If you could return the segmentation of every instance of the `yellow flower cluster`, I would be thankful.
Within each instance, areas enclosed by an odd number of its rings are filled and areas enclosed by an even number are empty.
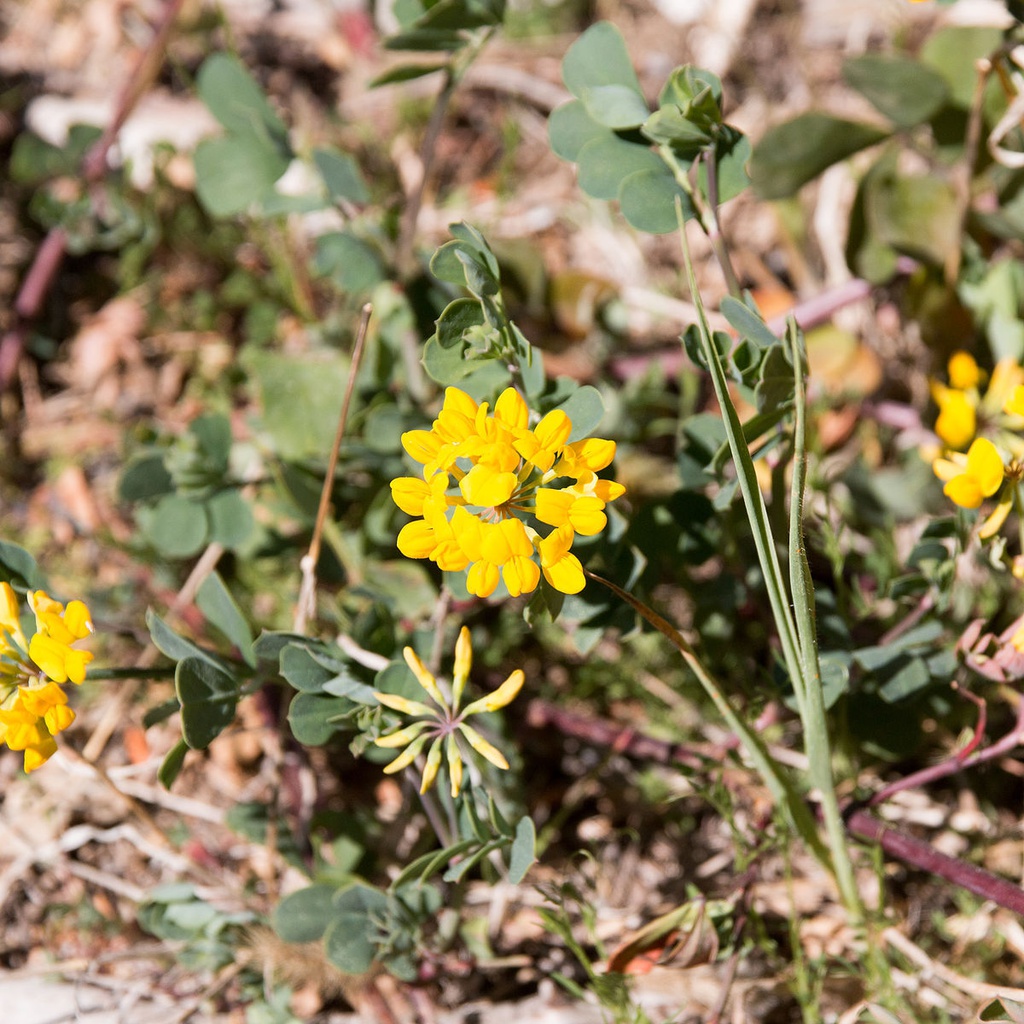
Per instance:
[[[0,741],[12,750],[24,752],[24,766],[27,773],[41,766],[57,749],[54,736],[68,727],[75,717],[61,684],[72,682],[78,685],[84,681],[87,666],[94,656],[89,652],[73,649],[71,645],[89,634],[93,627],[88,609],[82,601],[70,601],[66,607],[40,590],[28,593],[28,600],[36,620],[36,630],[29,640],[21,629],[18,597],[8,583],[0,584]]]
[[[450,702],[443,694],[433,674],[429,672],[412,648],[404,647],[404,658],[434,706],[393,694],[377,692],[374,697],[384,706],[415,717],[413,723],[376,739],[375,744],[383,748],[406,748],[383,769],[386,774],[396,773],[411,764],[431,740],[422,776],[420,792],[425,793],[434,783],[444,755],[447,762],[452,797],[458,796],[462,785],[464,765],[458,739],[460,734],[472,749],[498,768],[508,769],[508,762],[497,748],[464,721],[473,714],[498,710],[508,705],[518,694],[524,682],[524,673],[517,669],[493,692],[461,708],[461,703],[472,665],[472,650],[469,629],[462,627],[457,641]]]
[[[1000,530],[1018,497],[1018,485],[1024,475],[1024,442],[1019,434],[1024,426],[1024,369],[1014,359],[1002,359],[995,367],[983,395],[979,389],[985,378],[973,358],[965,352],[956,352],[948,362],[949,386],[933,381],[932,394],[939,408],[935,430],[949,451],[933,461],[933,471],[944,483],[944,493],[959,507],[976,510],[988,498],[998,495],[996,507],[983,521],[978,534],[988,540]],[[999,446],[988,436],[977,436],[981,430],[993,434]]]
[[[563,410],[553,410],[530,429],[528,405],[513,387],[503,391],[492,411],[455,387],[448,387],[442,408],[431,429],[408,431],[401,438],[406,452],[423,466],[422,477],[401,477],[391,481],[393,500],[405,513],[418,518],[401,529],[397,542],[400,551],[409,558],[430,558],[444,571],[468,570],[467,590],[482,598],[492,594],[501,578],[512,597],[535,591],[542,574],[555,589],[567,594],[579,593],[585,584],[582,566],[570,549],[577,534],[590,537],[606,527],[605,504],[624,494],[623,485],[596,476],[614,460],[615,442],[594,438],[569,443],[573,423]],[[544,537],[534,524],[553,527]]]

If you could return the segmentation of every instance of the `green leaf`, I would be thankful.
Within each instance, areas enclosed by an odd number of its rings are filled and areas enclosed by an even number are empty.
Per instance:
[[[626,129],[640,126],[648,117],[650,112],[644,97],[629,86],[617,84],[609,84],[584,88],[580,97],[586,109],[597,123],[612,129]]]
[[[289,163],[289,158],[255,135],[232,135],[202,140],[197,147],[194,156],[197,197],[208,212],[215,217],[227,217],[246,212],[270,194],[276,181],[282,176]]]
[[[582,102],[574,99],[558,107],[550,114],[548,124],[549,141],[555,154],[563,159],[577,163],[579,152],[586,143],[599,138],[607,138],[612,135],[611,131],[591,118]]]
[[[232,438],[230,420],[222,414],[205,414],[197,417],[189,424],[188,431],[197,439],[199,446],[212,468],[222,473],[227,471],[233,439]]]
[[[324,684],[335,677],[343,666],[339,661],[335,666],[328,665],[327,659],[315,659],[309,647],[293,642],[280,651],[280,667],[281,673],[290,685],[301,692],[312,693],[324,693]]]
[[[239,651],[244,660],[250,665],[254,667],[256,663],[256,657],[253,651],[253,636],[247,621],[218,573],[214,571],[207,576],[198,589],[196,596],[197,605],[209,622],[223,634]]]
[[[228,132],[256,137],[280,147],[287,136],[287,129],[268,102],[259,86],[239,60],[227,54],[217,53],[209,57],[199,70],[196,81],[198,95]]]
[[[931,677],[926,664],[920,657],[902,657],[898,663],[896,670],[890,674],[879,688],[879,695],[883,700],[892,703],[902,700],[916,693],[930,684]]]
[[[169,626],[154,611],[148,610],[146,616],[146,622],[150,632],[151,640],[158,650],[173,661],[179,662],[187,658],[199,658],[207,661],[213,667],[226,672],[231,664],[215,653],[204,649],[190,640],[181,636]]]
[[[330,720],[347,714],[353,710],[352,702],[340,697],[313,693],[298,693],[291,702],[287,717],[294,737],[300,743],[306,746],[322,746],[337,732],[343,730],[346,726]]]
[[[741,337],[749,339],[762,349],[768,349],[780,344],[780,339],[770,330],[761,315],[730,295],[721,300],[720,309],[722,314]]]
[[[659,161],[658,166],[630,174],[621,182],[618,197],[622,214],[631,225],[639,230],[655,234],[668,233],[677,230],[678,222],[675,205],[678,198],[684,219],[691,219],[695,214],[690,196],[678,185],[668,167]]]
[[[478,360],[473,359],[470,349],[464,344],[443,348],[435,335],[428,339],[423,348],[422,362],[427,374],[436,382],[444,386],[459,384],[463,379],[472,374],[479,364]]]
[[[370,88],[374,88],[390,84],[396,84],[412,80],[444,70],[448,67],[447,63],[431,63],[429,64],[409,64],[397,66],[371,80],[369,84]]]
[[[349,368],[349,361],[338,353],[320,350],[297,354],[253,350],[250,346],[244,353],[242,362],[255,379],[263,414],[263,423],[280,457],[296,461],[308,458],[325,459],[332,445]]]
[[[369,201],[369,194],[359,167],[353,157],[333,148],[318,148],[313,151],[314,162],[325,184],[332,199],[336,201],[342,199],[361,204]]]
[[[461,298],[453,301],[443,310],[436,324],[436,336],[438,344],[446,350],[457,346],[461,349],[466,331],[484,325],[486,321],[480,302],[470,298]]]
[[[920,52],[921,62],[938,73],[948,83],[950,103],[964,110],[970,110],[978,78],[977,60],[990,56],[1004,42],[1001,29],[977,26],[950,26],[938,30],[927,39]]]
[[[152,509],[139,509],[138,518],[143,532],[152,545],[163,555],[169,558],[186,558],[198,553],[207,541],[208,533],[208,521],[204,506],[177,494],[169,494],[161,498]]]
[[[335,914],[332,902],[335,892],[334,886],[314,884],[285,896],[274,910],[271,919],[273,928],[280,938],[289,943],[305,943],[317,941],[322,938]]]
[[[750,163],[750,172],[755,191],[762,199],[779,199],[794,195],[802,186],[833,164],[885,139],[889,133],[869,125],[842,119],[818,112],[809,112],[769,130],[755,148]]]
[[[22,131],[15,139],[7,173],[13,181],[28,185],[38,185],[45,181],[59,176],[76,174],[87,151],[102,136],[102,128],[91,125],[77,124],[71,126],[67,141],[63,147],[55,146],[29,131]]]
[[[511,847],[509,865],[509,882],[514,885],[520,884],[536,859],[536,833],[534,824],[531,818],[524,816],[517,824],[515,831],[515,836]]]
[[[209,520],[210,540],[221,544],[229,550],[236,550],[245,545],[252,535],[255,528],[255,521],[250,504],[237,489],[232,488],[215,494],[206,504]]]
[[[581,189],[594,198],[609,200],[620,198],[620,190],[626,178],[637,172],[646,171],[668,179],[673,188],[677,187],[663,161],[647,145],[628,142],[615,134],[591,140],[582,147],[578,155],[578,182]],[[658,202],[664,206],[664,186],[658,193]]]
[[[325,951],[329,961],[345,973],[362,974],[369,970],[373,963],[377,948],[375,940],[388,909],[388,897],[379,890],[360,883],[338,893],[334,900],[334,918],[324,937]]]
[[[572,430],[569,439],[570,443],[589,437],[602,420],[605,412],[604,401],[599,391],[591,385],[583,385],[574,390],[567,400],[559,406],[571,420]]]
[[[656,143],[670,146],[679,158],[685,161],[692,161],[706,147],[711,143],[712,137],[703,127],[692,122],[679,107],[673,105],[662,107],[648,118],[641,130],[643,135]]]
[[[183,738],[174,745],[164,758],[158,771],[158,780],[164,788],[170,789],[183,768],[185,758],[189,749],[188,745]]]
[[[489,253],[481,252],[477,247],[457,238],[444,244],[435,251],[430,262],[430,271],[439,280],[469,288],[477,295],[496,295],[499,291],[499,278],[497,265],[492,255],[488,260]]]
[[[960,245],[961,223],[956,192],[952,185],[934,174],[901,176],[894,172],[872,175],[864,196],[866,218],[873,236],[881,243],[939,266],[943,265],[949,252]]]
[[[171,492],[173,488],[172,479],[166,468],[162,454],[148,454],[134,459],[128,463],[121,476],[118,487],[119,498],[127,502],[142,501],[158,497]]]
[[[6,582],[19,589],[45,589],[48,584],[45,576],[39,568],[33,556],[21,546],[5,541],[0,541],[0,581]]]
[[[234,721],[236,706],[240,695],[237,681],[230,675],[217,668],[204,658],[188,657],[178,663],[175,675],[176,693],[181,704],[182,734],[187,745],[194,749],[204,749],[226,728]]]
[[[444,52],[453,53],[467,45],[467,39],[456,32],[444,30],[423,29],[400,33],[385,39],[384,48],[388,50],[403,50],[425,52]]]
[[[944,104],[950,92],[942,76],[923,64],[909,58],[876,54],[869,54],[845,61],[842,72],[845,81],[869,100],[875,108],[901,128],[909,128],[929,120]]]
[[[567,51],[562,63],[563,80],[570,92],[584,103],[592,118],[611,127],[632,127],[641,124],[648,113],[642,90],[631,62],[623,37],[615,26],[608,22],[598,22],[585,31]],[[634,114],[640,115],[634,120],[619,124],[603,121],[600,107],[601,87],[615,86],[634,94],[639,102],[633,105]],[[617,94],[617,112],[620,116],[626,109],[623,105],[621,95]]]
[[[340,291],[358,294],[367,293],[385,278],[380,255],[371,245],[347,232],[337,231],[323,234],[316,239],[312,265],[316,274],[330,277],[332,282]]]

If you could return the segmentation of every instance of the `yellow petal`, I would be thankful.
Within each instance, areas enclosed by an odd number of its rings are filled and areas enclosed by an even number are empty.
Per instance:
[[[935,431],[945,444],[954,449],[962,449],[970,443],[976,432],[976,409],[965,393],[952,389],[938,388],[934,390],[940,410],[935,427]]]
[[[456,643],[452,685],[453,691],[453,708],[457,710],[461,702],[462,695],[470,674],[472,665],[472,645],[470,631],[464,625],[460,630]]]
[[[414,516],[422,516],[424,503],[432,494],[430,485],[421,478],[409,477],[399,477],[390,482],[393,502],[406,514]]]
[[[970,509],[977,509],[981,504],[984,497],[975,479],[968,474],[964,473],[948,481],[943,490],[947,497],[960,507]]]
[[[436,778],[440,764],[442,754],[441,739],[437,738],[431,746],[425,764],[421,781],[420,792],[422,794],[426,793],[433,784]]]
[[[386,766],[382,769],[385,774],[393,774],[403,769],[413,762],[422,750],[429,736],[427,735],[422,735],[410,745],[410,746]]]
[[[56,735],[66,729],[75,719],[75,713],[70,707],[65,704],[60,704],[51,708],[45,713],[44,720],[47,727],[51,735]]]
[[[429,722],[418,722],[396,732],[378,737],[374,741],[375,745],[386,749],[403,747],[416,740],[428,726]]]
[[[962,474],[966,466],[948,459],[940,458],[933,460],[932,466],[934,474],[940,479],[947,482]],[[963,456],[958,454],[958,458],[964,462],[966,461]]]
[[[488,695],[473,702],[464,709],[464,716],[482,712],[492,712],[504,707],[511,703],[519,693],[524,683],[525,676],[522,670],[517,669],[502,683],[500,687]]]
[[[952,387],[961,390],[969,390],[977,387],[981,379],[981,373],[975,359],[968,353],[962,350],[954,353],[949,359],[947,364],[949,380]]]
[[[561,526],[569,521],[569,513],[575,499],[573,495],[566,491],[549,488],[539,488],[536,493],[535,516],[543,523],[557,527]]]
[[[57,750],[57,743],[50,737],[40,743],[24,749],[24,770],[29,773],[42,766]]]
[[[514,432],[527,429],[529,420],[529,410],[526,403],[518,392],[512,386],[504,390],[495,404],[494,416]]]
[[[982,524],[979,530],[979,538],[983,540],[989,539],[999,531],[1009,515],[1013,502],[1013,488],[1008,488],[1005,495]]]
[[[975,479],[979,489],[985,497],[993,495],[1001,486],[1004,476],[1004,466],[1001,456],[993,443],[986,438],[977,438],[968,450],[966,473]]]
[[[463,723],[459,727],[463,734],[474,750],[498,768],[508,769],[509,765],[502,753],[471,727]]]
[[[397,546],[400,552],[407,557],[416,559],[429,557],[437,545],[437,539],[433,527],[423,520],[417,520],[405,525],[400,532],[397,539]]]
[[[433,710],[423,703],[409,699],[400,695],[381,692],[374,692],[374,696],[382,705],[405,714],[430,716],[434,714]]]
[[[607,518],[603,510],[605,503],[596,497],[584,496],[575,500],[570,510],[569,521],[576,533],[585,536],[592,536],[602,531],[607,523]]]
[[[477,464],[460,482],[461,493],[469,504],[486,508],[491,508],[505,504],[511,497],[518,484],[516,473],[498,471],[487,465]]]
[[[64,624],[77,639],[81,639],[89,635],[93,630],[93,626],[88,608],[81,600],[73,600],[67,604],[63,617]]]
[[[540,569],[532,558],[517,555],[512,557],[502,566],[501,572],[502,578],[511,597],[515,597],[533,592],[536,588],[540,578]]]
[[[555,409],[545,415],[537,425],[533,432],[541,446],[548,451],[553,451],[565,445],[572,431],[572,423],[567,414],[561,409]]]
[[[92,661],[94,656],[91,652],[69,649],[66,655],[64,664],[68,679],[74,684],[79,685],[86,679],[86,666]]]
[[[407,431],[401,435],[401,442],[407,453],[416,461],[425,464],[434,460],[442,448],[444,441],[431,431],[421,430]]]
[[[579,465],[580,469],[588,470],[595,473],[605,468],[613,461],[616,450],[616,445],[614,441],[597,438],[589,438],[568,446],[573,460]]]
[[[467,576],[466,584],[468,592],[478,597],[485,598],[490,596],[496,588],[499,580],[499,568],[491,562],[483,561],[478,561],[471,566]]]
[[[448,705],[436,682],[434,675],[430,673],[414,650],[407,646],[402,650],[405,661],[416,677],[419,683],[435,703],[447,711]]]
[[[58,683],[65,683],[69,678],[66,666],[67,655],[71,653],[70,648],[65,644],[58,642],[44,632],[37,632],[31,639],[29,647],[29,656],[48,678]]]
[[[1006,402],[1004,406],[1004,410],[1007,414],[1024,417],[1024,385],[1017,385],[1014,389],[1010,397]]]
[[[455,799],[459,794],[461,789],[463,777],[463,763],[454,733],[447,736],[446,748],[451,790],[451,796]]]
[[[568,554],[551,565],[543,567],[544,576],[555,589],[566,594],[575,594],[581,592],[585,586],[585,579],[581,564],[576,556]]]

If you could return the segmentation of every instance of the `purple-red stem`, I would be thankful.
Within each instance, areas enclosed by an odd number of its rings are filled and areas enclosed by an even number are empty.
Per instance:
[[[941,853],[926,841],[918,839],[880,821],[861,807],[847,811],[844,820],[850,835],[879,844],[886,854],[913,867],[929,873],[1024,916],[1024,888],[968,863]],[[648,736],[631,728],[623,729],[610,723],[582,716],[535,699],[527,709],[527,722],[534,727],[552,726],[567,735],[572,735],[599,746],[614,746],[628,756],[665,764],[676,763],[692,768],[702,767],[715,758],[711,753],[702,756],[699,745],[682,746]],[[871,804],[898,790],[938,779],[1007,753],[1019,744],[1024,726],[1024,704],[1022,700],[1017,724],[1012,732],[995,744],[961,762],[955,759],[911,775],[876,794]]]
[[[25,277],[14,304],[16,321],[0,340],[0,391],[4,391],[13,381],[31,324],[38,316],[56,277],[66,252],[67,234],[61,226],[51,229],[43,240]],[[152,40],[140,55],[122,92],[115,113],[101,136],[83,158],[81,169],[83,179],[90,184],[98,182],[106,172],[108,153],[125,121],[153,76],[168,42],[173,25],[185,0],[168,0]]]

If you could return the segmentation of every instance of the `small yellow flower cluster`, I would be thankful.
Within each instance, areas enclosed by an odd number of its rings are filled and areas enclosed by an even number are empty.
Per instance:
[[[17,595],[9,584],[3,581],[0,585],[0,740],[12,750],[24,752],[24,766],[27,773],[41,766],[57,749],[54,736],[68,727],[75,718],[61,685],[69,681],[78,684],[84,682],[87,666],[94,656],[89,652],[72,649],[71,644],[89,634],[93,627],[88,609],[82,601],[71,601],[66,607],[40,590],[28,593],[28,600],[36,620],[36,631],[28,640],[21,628]]]
[[[399,477],[391,485],[394,501],[405,513],[420,518],[404,526],[397,540],[399,550],[409,558],[429,558],[445,571],[468,570],[467,589],[476,596],[487,597],[496,589],[500,576],[512,597],[535,591],[542,574],[554,588],[566,594],[576,594],[586,585],[581,565],[570,549],[577,534],[590,537],[606,527],[605,504],[624,494],[623,485],[596,476],[614,459],[615,442],[594,438],[569,443],[573,423],[564,411],[555,409],[530,428],[528,405],[513,387],[503,391],[492,411],[455,387],[448,387],[442,408],[431,429],[403,433],[402,444],[411,457],[423,465],[423,477]],[[545,537],[540,534],[533,523],[554,527]]]
[[[404,751],[383,769],[388,774],[398,772],[412,763],[432,738],[422,776],[420,792],[425,793],[435,782],[443,755],[447,761],[452,797],[458,796],[462,785],[464,764],[458,740],[460,734],[472,749],[498,768],[508,769],[508,762],[497,748],[464,721],[473,714],[498,710],[509,704],[518,694],[524,682],[524,672],[516,669],[495,691],[459,709],[472,664],[472,650],[469,630],[463,626],[457,639],[451,701],[447,700],[434,677],[410,646],[403,649],[404,658],[435,707],[394,694],[376,692],[375,696],[382,705],[417,718],[412,724],[374,740],[382,748],[406,747]]]
[[[1003,359],[995,366],[984,394],[979,389],[985,377],[969,353],[957,352],[950,359],[948,365],[949,386],[933,381],[932,394],[940,410],[934,429],[949,451],[933,461],[933,471],[944,483],[944,493],[959,507],[976,510],[988,498],[998,495],[997,507],[985,519],[979,532],[982,539],[991,538],[999,531],[1012,508],[1018,484],[1024,474],[1024,439],[1019,435],[1024,424],[1024,369],[1014,359]],[[987,436],[977,436],[981,430],[991,433],[999,443],[999,447]]]

